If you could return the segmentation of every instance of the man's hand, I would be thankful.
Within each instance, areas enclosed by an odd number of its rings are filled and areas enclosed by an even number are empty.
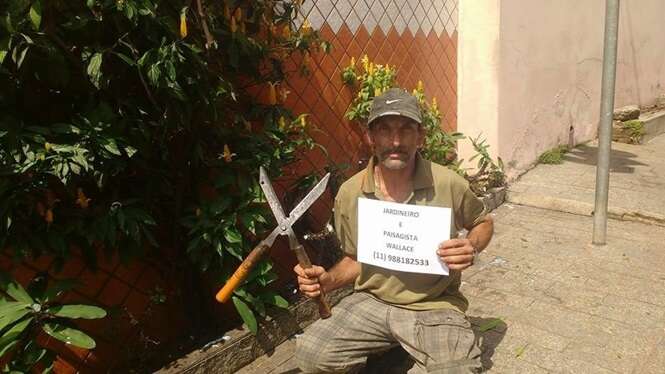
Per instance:
[[[329,288],[325,287],[330,283],[331,276],[323,267],[315,265],[307,269],[303,269],[299,264],[294,267],[294,271],[297,275],[297,279],[300,292],[309,298],[313,298],[319,296],[321,292],[321,287],[325,291]]]
[[[439,246],[437,253],[441,260],[446,263],[449,269],[454,270],[463,270],[471,266],[474,260],[474,248],[469,239],[465,238],[460,238],[458,239],[452,239],[442,242]]]

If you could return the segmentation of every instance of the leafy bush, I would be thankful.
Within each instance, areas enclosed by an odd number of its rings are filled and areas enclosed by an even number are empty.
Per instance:
[[[478,158],[476,174],[470,175],[461,166],[463,160],[459,160],[457,156],[457,142],[467,138],[461,132],[448,133],[441,129],[441,115],[435,97],[429,103],[425,97],[423,81],[419,81],[412,92],[419,102],[426,136],[421,153],[425,158],[448,167],[469,180],[471,187],[478,196],[487,193],[489,189],[505,185],[505,175],[503,171],[503,163],[499,157],[496,164],[489,154],[487,143],[479,137],[470,140],[476,152],[471,160]],[[350,64],[342,71],[341,76],[343,82],[355,91],[355,96],[346,114],[347,119],[361,123],[368,120],[372,99],[389,89],[396,86],[396,72],[394,67],[379,65],[369,61],[368,55],[364,55],[361,60],[361,69],[357,69],[355,57],[351,58]]]
[[[621,126],[628,134],[632,143],[639,144],[642,138],[646,132],[643,121],[637,120],[628,120],[630,121],[621,122]]]
[[[539,162],[545,164],[561,164],[563,161],[563,155],[569,151],[568,146],[560,145],[541,154],[538,159]]]
[[[307,23],[296,31],[294,21],[300,1],[221,1],[163,2],[152,0],[89,0],[82,2],[30,0],[8,0],[0,5],[0,192],[0,249],[10,251],[15,259],[51,255],[61,267],[73,249],[78,249],[93,268],[99,251],[118,251],[124,260],[161,246],[183,250],[200,271],[209,273],[221,285],[267,226],[268,211],[257,183],[258,167],[263,164],[276,177],[283,166],[295,160],[299,151],[313,146],[305,115],[296,116],[282,105],[288,94],[284,82],[289,73],[307,73],[311,51],[330,48]],[[239,306],[247,303],[260,312],[266,302],[284,306],[270,294],[261,298],[263,287],[277,277],[266,259],[237,294]],[[294,68],[287,72],[286,62],[294,59]]]
[[[39,367],[43,372],[50,372],[57,353],[39,344],[37,339],[40,334],[45,334],[66,344],[70,344],[85,349],[93,349],[96,345],[95,340],[83,332],[73,327],[71,319],[98,319],[106,316],[106,310],[95,306],[74,304],[64,305],[56,301],[62,293],[72,288],[75,283],[70,280],[59,281],[48,288],[48,278],[41,276],[34,278],[27,290],[14,280],[4,277],[0,279],[0,289],[8,298],[0,297],[0,359],[7,363],[2,372],[31,372]]]

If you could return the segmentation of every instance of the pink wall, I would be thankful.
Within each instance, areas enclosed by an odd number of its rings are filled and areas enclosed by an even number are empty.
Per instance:
[[[559,144],[568,144],[570,127],[574,128],[574,139],[576,143],[587,141],[596,137],[599,116],[605,0],[556,0],[504,0],[482,2],[461,2],[459,26],[459,97],[458,130],[469,134],[481,130],[489,137],[494,153],[500,155],[509,167],[509,175],[515,177],[528,169],[542,152]],[[615,107],[632,104],[645,106],[653,104],[657,96],[665,92],[665,35],[662,31],[662,17],[665,12],[665,2],[661,0],[623,0],[621,4]],[[487,111],[480,127],[472,122],[478,110],[469,105],[475,101],[477,107],[483,108]],[[485,65],[465,65],[473,54],[485,55]],[[466,26],[468,22],[483,25],[491,31],[479,34]],[[483,74],[489,78],[484,82],[464,78]]]

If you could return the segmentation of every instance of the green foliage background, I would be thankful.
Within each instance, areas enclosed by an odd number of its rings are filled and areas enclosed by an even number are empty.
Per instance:
[[[294,20],[299,1],[256,0],[182,1],[135,0],[7,0],[0,7],[0,248],[17,260],[47,255],[55,257],[55,272],[76,249],[94,269],[99,251],[118,252],[124,260],[170,247],[190,261],[176,261],[185,274],[193,266],[221,285],[268,226],[269,214],[256,179],[260,164],[275,176],[303,150],[314,146],[306,131],[307,121],[281,106],[287,92],[281,85],[289,73],[306,73],[310,51],[329,48],[307,24],[296,31]],[[277,277],[266,259],[235,294],[234,303],[249,326],[256,326],[254,312],[265,314],[265,303],[284,307],[286,300],[263,288]],[[291,72],[285,70],[285,61],[293,56],[302,63]],[[195,276],[186,293],[202,292]],[[202,296],[213,300],[213,292]]]
[[[430,101],[425,97],[423,81],[419,81],[412,93],[418,100],[423,120],[422,125],[426,133],[424,144],[420,152],[424,158],[448,167],[469,181],[471,189],[478,195],[486,194],[491,189],[505,185],[505,176],[502,161],[499,157],[495,163],[488,151],[489,146],[481,136],[469,139],[476,153],[471,157],[470,162],[476,160],[477,165],[475,173],[471,174],[461,166],[463,161],[457,157],[457,142],[468,138],[460,132],[449,133],[441,129],[441,114],[435,98]],[[394,67],[375,64],[369,60],[368,56],[364,54],[358,67],[354,56],[351,60],[350,64],[341,72],[341,80],[354,91],[355,96],[346,114],[347,118],[364,126],[369,114],[373,98],[380,95],[390,88],[397,86],[397,73]]]

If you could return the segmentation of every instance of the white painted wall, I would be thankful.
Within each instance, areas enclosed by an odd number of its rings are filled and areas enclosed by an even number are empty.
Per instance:
[[[500,155],[508,167],[508,175],[513,178],[528,169],[542,152],[559,144],[568,144],[572,134],[576,143],[594,139],[599,116],[605,0],[482,0],[460,0],[458,84],[458,130],[472,136],[480,131],[487,135],[494,153]],[[665,13],[665,0],[623,0],[620,13],[619,42],[615,107],[631,104],[652,105],[658,95],[665,92],[665,33],[662,26]],[[495,25],[488,29],[478,28],[473,17],[494,17],[482,20],[485,25]],[[495,113],[489,114],[484,111],[496,107]],[[470,150],[462,148],[462,157]],[[474,118],[483,122],[479,126]]]

